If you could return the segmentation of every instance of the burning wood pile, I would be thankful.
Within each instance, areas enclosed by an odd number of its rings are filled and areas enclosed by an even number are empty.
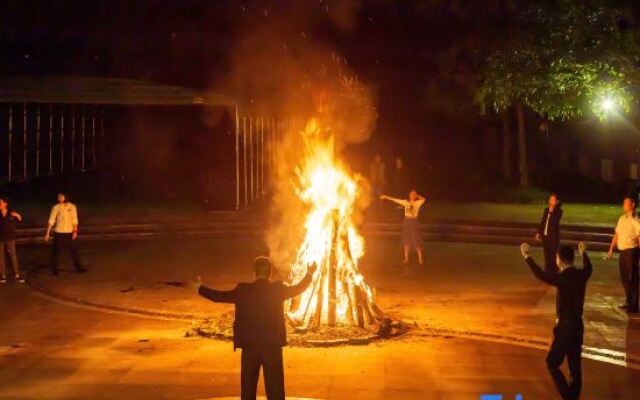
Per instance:
[[[320,127],[316,119],[309,122],[301,133],[303,141],[301,163],[296,166],[296,195],[307,207],[304,239],[298,248],[295,260],[291,266],[289,282],[294,284],[304,277],[308,265],[316,264],[318,268],[308,289],[288,304],[287,318],[298,330],[315,329],[321,326],[353,326],[362,327],[382,323],[384,315],[382,311],[375,303],[375,292],[364,280],[357,266],[365,251],[364,238],[358,233],[354,220],[356,201],[361,195],[360,176],[350,174],[336,158],[333,135]]]

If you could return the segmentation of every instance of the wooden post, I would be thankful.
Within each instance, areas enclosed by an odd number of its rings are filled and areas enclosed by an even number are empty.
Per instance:
[[[253,126],[254,126],[253,121],[253,117],[249,116],[249,139],[250,175],[250,197],[252,204],[255,198],[254,195],[255,194],[254,187],[255,180],[254,179],[254,149],[253,142],[254,144],[253,135],[253,131],[254,133]]]
[[[97,165],[96,162],[96,127],[95,110],[95,106],[92,106],[91,109],[92,133],[91,131],[92,138],[91,141],[92,164],[92,168],[95,169]]]
[[[516,107],[517,111],[518,133],[518,143],[519,161],[520,183],[520,187],[527,187],[529,182],[528,175],[527,147],[526,142],[526,130],[524,118],[524,112],[522,104],[518,104]]]
[[[234,110],[235,114],[235,169],[236,193],[236,201],[235,208],[237,212],[240,208],[240,148],[240,131],[239,122],[238,107],[236,106]]]
[[[355,288],[356,311],[356,315],[357,325],[360,327],[364,327],[364,323],[363,304],[365,300],[361,289],[359,285],[356,285]]]
[[[13,137],[12,139],[13,133],[13,106],[9,106],[9,110],[8,131],[8,154],[7,158],[8,162],[8,181],[11,182],[12,180],[12,143]]]
[[[63,173],[64,171],[64,150],[65,146],[64,139],[64,106],[61,106],[60,127],[60,155],[61,153],[60,162],[60,172]]]
[[[318,287],[318,291],[316,296],[317,300],[316,309],[313,318],[312,328],[317,328],[320,326],[322,318],[322,311],[324,300],[324,286],[326,283],[327,275],[329,266],[327,262],[325,262],[319,278],[320,280]]]
[[[53,107],[51,104],[49,107],[49,159],[48,157],[49,163],[49,175],[53,175]]]
[[[35,171],[35,175],[37,178],[40,174],[40,145],[41,123],[41,117],[40,104],[37,108],[36,125],[36,138],[35,151],[36,155],[35,164],[36,164]]]
[[[76,137],[76,125],[75,110],[75,106],[72,105],[71,108],[71,162],[71,166],[73,171],[75,168],[75,163],[76,155],[75,157]]]
[[[245,206],[249,204],[248,197],[248,181],[247,158],[247,118],[246,115],[243,119],[243,164],[244,186],[244,202]]]
[[[511,134],[509,126],[508,116],[503,114],[501,118],[503,134],[502,157],[502,167],[503,177],[508,180],[512,179],[511,178],[511,147],[512,149],[511,140]]]
[[[85,107],[82,107],[81,126],[81,171],[85,173],[85,128],[86,124]]]

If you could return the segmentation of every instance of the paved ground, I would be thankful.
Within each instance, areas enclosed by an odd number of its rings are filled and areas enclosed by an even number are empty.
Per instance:
[[[525,399],[557,399],[544,365],[544,341],[548,339],[553,318],[553,291],[533,280],[514,247],[459,244],[428,243],[426,270],[411,278],[400,277],[395,268],[396,242],[371,240],[363,268],[367,279],[377,287],[380,306],[395,315],[415,319],[422,327],[417,333],[403,339],[357,347],[322,349],[286,348],[287,392],[293,396],[334,399],[477,399],[481,393],[504,393],[507,400],[522,392]],[[0,301],[7,306],[0,308],[0,399],[50,398],[71,399],[100,398],[194,399],[238,395],[239,353],[233,353],[230,343],[183,337],[191,322],[151,319],[99,311],[52,301],[25,286],[9,285],[0,288]],[[92,270],[86,275],[64,273],[54,279],[41,270],[33,276],[36,282],[59,294],[101,304],[185,314],[215,315],[230,308],[205,302],[176,284],[200,274],[207,283],[226,288],[237,280],[250,279],[250,260],[262,248],[257,237],[241,243],[235,238],[205,240],[86,244],[82,252]],[[585,345],[613,350],[636,357],[640,354],[640,325],[614,308],[621,298],[615,262],[604,261],[594,253],[595,270],[586,308],[587,334]],[[585,399],[637,399],[640,395],[640,371],[585,358]],[[24,265],[40,265],[46,260],[46,249],[37,247],[20,251]],[[504,343],[466,338],[455,333],[483,333],[506,338]],[[451,330],[454,334],[434,335],[433,327]],[[517,338],[530,340],[523,342],[508,343]]]

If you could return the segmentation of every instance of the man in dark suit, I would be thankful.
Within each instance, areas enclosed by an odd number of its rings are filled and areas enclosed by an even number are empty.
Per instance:
[[[282,348],[286,343],[286,332],[283,302],[302,293],[312,280],[316,267],[310,265],[305,276],[298,284],[291,286],[285,285],[281,281],[271,282],[272,264],[268,257],[257,257],[254,262],[256,280],[251,283],[239,283],[233,290],[227,291],[216,290],[203,286],[199,282],[195,284],[198,294],[215,302],[235,304],[234,341],[234,349],[242,348],[241,367],[241,400],[255,400],[258,380],[261,366],[263,370],[267,400],[284,400],[285,396]]]
[[[542,241],[544,253],[545,266],[545,270],[549,272],[558,272],[558,267],[556,263],[556,256],[560,243],[560,222],[563,214],[559,199],[555,193],[551,193],[549,197],[548,206],[543,213],[536,236],[536,240]]]
[[[578,246],[583,259],[583,269],[578,269],[573,266],[574,258],[574,249],[569,246],[561,246],[557,256],[557,264],[561,272],[551,272],[543,270],[537,265],[529,253],[529,245],[524,242],[521,246],[521,252],[533,274],[539,279],[557,288],[556,315],[556,325],[553,330],[554,338],[546,360],[548,368],[558,391],[564,400],[575,400],[579,398],[582,384],[581,363],[581,357],[584,329],[582,317],[587,282],[592,274],[592,265],[586,253],[586,247],[582,241]],[[566,356],[570,374],[570,384],[559,368]]]

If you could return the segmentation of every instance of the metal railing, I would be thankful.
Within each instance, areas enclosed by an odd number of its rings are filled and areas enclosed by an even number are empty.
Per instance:
[[[97,167],[98,159],[104,136],[104,106],[79,104],[13,103],[6,103],[1,112],[0,116],[6,129],[0,128],[0,179],[10,182],[18,180],[24,181],[36,177],[60,174],[77,171],[83,172]]]
[[[236,193],[236,210],[243,208],[270,194],[273,188],[273,183],[276,178],[276,163],[279,145],[292,128],[293,124],[291,120],[283,118],[277,118],[247,115],[240,115],[236,107],[235,118],[235,171]]]

